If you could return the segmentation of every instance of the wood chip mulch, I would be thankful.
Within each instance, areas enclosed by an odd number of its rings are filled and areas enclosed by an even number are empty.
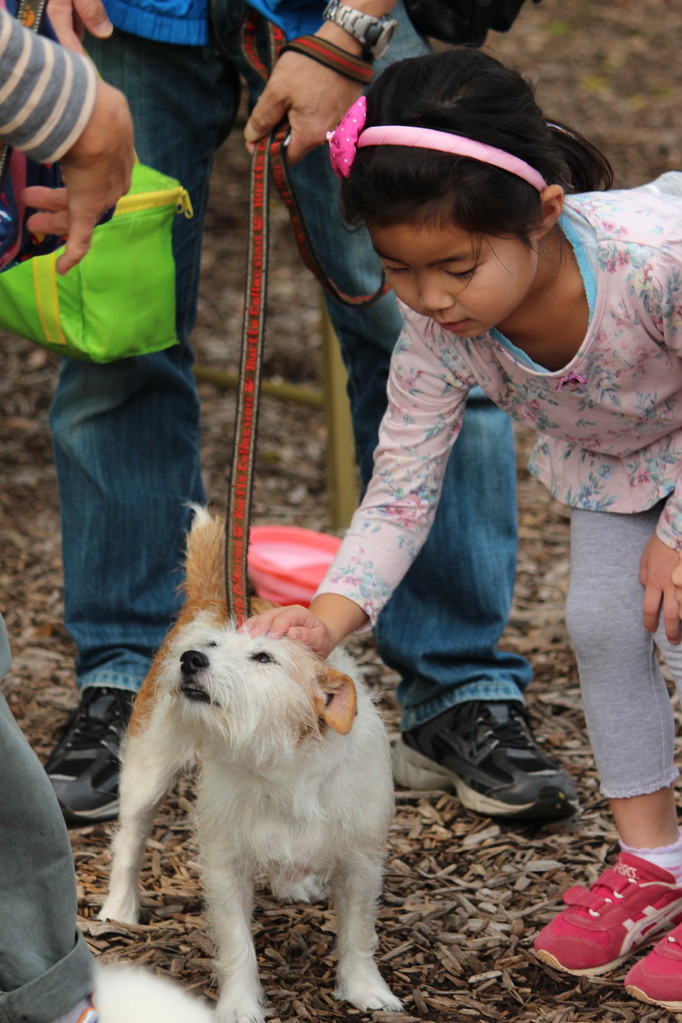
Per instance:
[[[274,1021],[382,1020],[386,1023],[514,1020],[523,1023],[612,1023],[682,1018],[631,1000],[622,989],[623,968],[602,979],[577,979],[538,964],[531,952],[533,935],[559,909],[561,892],[574,883],[592,881],[612,858],[618,841],[595,776],[582,714],[578,681],[562,615],[568,572],[568,515],[524,469],[531,438],[518,431],[520,550],[515,605],[503,643],[531,658],[535,672],[528,705],[536,735],[577,780],[583,810],[575,821],[541,826],[519,826],[466,813],[451,794],[398,791],[379,920],[379,964],[391,987],[404,1000],[404,1013],[363,1013],[333,1000],[333,916],[327,905],[280,905],[259,889],[253,924],[260,968]],[[620,185],[630,185],[682,165],[678,11],[659,0],[581,0],[567,5],[545,0],[526,5],[511,35],[492,39],[495,49],[533,76],[547,113],[582,128],[610,154]],[[23,341],[4,335],[0,387],[0,544],[0,606],[12,638],[15,664],[2,688],[38,755],[44,759],[75,700],[71,642],[64,629],[58,507],[46,414],[57,370],[56,359]],[[192,777],[184,779],[163,805],[151,836],[143,875],[145,924],[126,928],[95,920],[108,883],[110,824],[87,827],[71,832],[79,890],[80,923],[96,956],[133,960],[174,977],[212,1002],[216,998],[210,937],[207,933],[191,833]],[[243,279],[246,165],[237,133],[217,160],[205,248],[200,314],[195,340],[199,361],[234,372],[239,344]],[[325,431],[321,409],[268,399],[262,406],[254,521],[329,528],[325,473]],[[266,375],[319,387],[320,375],[318,292],[292,250],[286,216],[275,204]],[[234,409],[233,393],[202,383],[204,430],[202,455],[210,501],[223,506]],[[370,638],[352,643],[367,682],[377,696],[391,735],[399,729],[394,674],[379,662]]]

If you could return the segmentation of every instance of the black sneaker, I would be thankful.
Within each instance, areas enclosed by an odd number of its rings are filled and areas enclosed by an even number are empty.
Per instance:
[[[393,748],[393,772],[396,783],[412,789],[455,789],[460,802],[469,809],[486,815],[520,819],[551,820],[571,815],[579,809],[574,782],[537,745],[530,731],[523,705],[516,701],[468,701],[456,705],[420,726],[403,734]]]
[[[118,786],[120,766],[119,747],[129,721],[135,696],[131,691],[106,687],[89,687],[83,690],[81,701],[66,723],[60,740],[45,764],[45,769],[52,784],[67,824],[85,824],[116,818],[119,809]]]

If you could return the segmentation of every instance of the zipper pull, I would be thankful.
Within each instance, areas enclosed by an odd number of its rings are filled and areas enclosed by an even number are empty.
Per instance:
[[[180,187],[179,194],[176,206],[177,213],[184,215],[186,219],[192,219],[194,215],[193,209],[190,197],[186,189]]]

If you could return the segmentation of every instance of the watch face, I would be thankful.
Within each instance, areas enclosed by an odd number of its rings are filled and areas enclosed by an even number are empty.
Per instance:
[[[388,47],[392,39],[396,29],[396,23],[391,20],[384,21],[381,19],[375,23],[369,26],[365,34],[365,44],[372,54],[375,59],[381,57]]]

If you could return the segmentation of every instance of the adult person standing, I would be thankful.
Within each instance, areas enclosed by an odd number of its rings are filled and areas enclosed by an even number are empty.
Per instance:
[[[30,1023],[97,1023],[91,1001],[92,965],[90,954],[76,923],[76,887],[70,842],[55,795],[38,760],[17,725],[4,697],[0,694],[0,774],[4,802],[0,819],[0,1004],[0,1020]],[[98,79],[90,62],[27,30],[4,10],[0,8],[0,139],[43,163],[61,159],[65,188],[53,191],[36,186],[24,192],[29,204],[42,208],[29,219],[31,230],[70,237],[57,265],[61,273],[69,271],[88,250],[93,229],[103,213],[128,190],[134,157],[132,122],[124,96]],[[0,615],[0,680],[9,672],[11,660],[5,623]]]
[[[106,0],[107,14],[116,27],[110,39],[86,39],[86,46],[104,76],[124,90],[133,112],[139,158],[182,182],[190,193],[196,217],[175,224],[178,346],[161,353],[103,366],[66,361],[50,413],[62,511],[66,625],[77,646],[76,675],[82,696],[46,766],[68,822],[75,824],[114,817],[118,809],[118,747],[136,692],[177,608],[177,586],[189,501],[204,501],[199,462],[199,409],[188,340],[195,321],[202,233],[213,153],[233,127],[240,95],[238,37],[244,7],[236,0]],[[570,778],[535,744],[524,713],[523,694],[532,672],[526,659],[497,647],[511,607],[517,545],[514,455],[510,421],[481,396],[474,397],[459,448],[449,467],[436,524],[427,547],[381,617],[376,633],[379,653],[402,676],[397,695],[402,708],[402,738],[395,750],[395,779],[416,788],[455,787],[462,802],[473,810],[511,817],[549,819],[573,812],[576,792]],[[334,279],[349,293],[367,293],[378,283],[378,263],[366,237],[346,233],[335,211],[336,187],[322,142],[360,91],[359,83],[299,52],[283,53],[245,130],[250,144],[286,112],[293,130],[289,150],[297,192],[319,256]],[[363,480],[369,479],[377,431],[386,404],[385,385],[391,352],[401,324],[392,295],[368,308],[356,309],[326,299],[348,370],[354,430]],[[415,33],[400,3],[389,0],[353,0],[350,19],[335,4],[258,1],[257,5],[293,38],[310,33],[345,52],[382,62],[424,51],[427,43]],[[50,14],[63,43],[77,47],[73,15],[88,27],[103,16],[95,0],[50,0]],[[366,28],[388,13],[398,24],[387,55],[372,54],[371,34],[361,40],[354,10]],[[450,563],[442,552],[457,547],[458,557]]]

